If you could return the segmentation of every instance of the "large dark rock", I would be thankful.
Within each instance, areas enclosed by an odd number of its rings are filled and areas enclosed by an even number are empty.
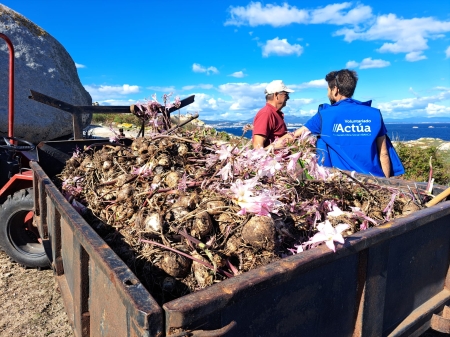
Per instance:
[[[91,97],[81,84],[74,61],[62,45],[54,38],[41,28],[10,8],[0,4],[0,32],[7,36],[12,42],[15,53],[15,112],[14,135],[35,143],[45,140],[49,140],[68,135],[72,133],[72,115],[61,110],[39,103],[28,98],[31,89],[74,105],[92,105]],[[9,50],[7,44],[0,37],[0,135],[8,135],[8,98]],[[84,127],[90,124],[92,114],[84,114],[83,119]]]

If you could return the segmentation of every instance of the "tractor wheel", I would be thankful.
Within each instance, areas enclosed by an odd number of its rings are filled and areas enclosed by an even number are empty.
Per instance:
[[[8,197],[6,201],[1,205],[0,212],[0,246],[9,256],[14,261],[26,267],[37,268],[44,268],[49,266],[49,261],[40,238],[37,228],[33,226],[33,211],[34,205],[31,193],[32,189],[23,189]]]

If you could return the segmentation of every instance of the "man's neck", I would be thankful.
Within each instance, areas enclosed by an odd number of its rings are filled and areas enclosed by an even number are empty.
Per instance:
[[[266,103],[274,107],[277,111],[282,110],[280,109],[282,108],[278,109],[276,103],[271,101],[266,101]]]

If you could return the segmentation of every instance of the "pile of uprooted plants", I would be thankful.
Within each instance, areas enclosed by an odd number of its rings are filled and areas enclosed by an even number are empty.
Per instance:
[[[314,138],[306,135],[280,150],[253,150],[250,144],[237,139],[232,143],[220,143],[205,129],[181,132],[179,128],[174,132],[154,133],[150,136],[134,139],[131,146],[125,146],[117,139],[112,143],[89,147],[74,154],[60,175],[63,192],[68,199],[135,273],[154,297],[162,303],[287,256],[297,254],[323,243],[335,250],[335,242],[343,242],[346,235],[378,225],[420,209],[422,202],[412,193],[376,183],[363,183],[349,173],[327,169],[318,164],[314,150]]]

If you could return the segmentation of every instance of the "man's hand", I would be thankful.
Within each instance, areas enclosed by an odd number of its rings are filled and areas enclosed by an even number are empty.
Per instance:
[[[304,132],[308,130],[305,126],[302,126],[302,127],[296,130],[292,133],[289,132],[287,133],[283,136],[277,139],[273,144],[274,149],[277,149],[285,146],[287,142],[293,141],[295,139],[300,137],[303,133]]]

